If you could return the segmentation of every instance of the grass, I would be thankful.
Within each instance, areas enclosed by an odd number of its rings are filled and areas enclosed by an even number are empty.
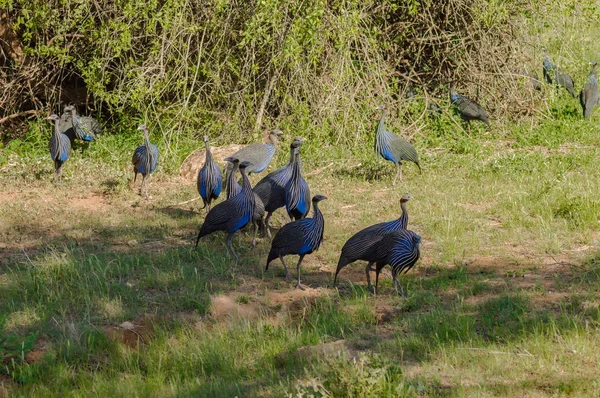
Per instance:
[[[541,119],[533,123],[497,124],[488,132],[477,126],[470,136],[441,121],[433,134],[416,137],[424,168],[422,176],[408,163],[403,184],[391,188],[394,166],[375,160],[370,147],[320,147],[309,141],[303,152],[305,172],[335,164],[307,180],[313,192],[329,196],[321,206],[327,220],[323,248],[305,259],[302,279],[311,288],[301,293],[285,281],[278,261],[266,273],[263,268],[270,241],[264,238],[256,249],[249,249],[250,235],[244,234],[240,251],[243,263],[235,269],[226,255],[221,234],[206,238],[196,250],[192,244],[204,214],[197,202],[177,205],[196,196],[194,185],[183,183],[176,174],[178,163],[195,144],[186,142],[150,179],[150,202],[143,201],[131,187],[130,150],[138,143],[107,134],[82,152],[76,151],[65,167],[65,184],[55,186],[43,142],[30,142],[25,150],[4,150],[7,161],[0,180],[0,344],[0,391],[19,396],[321,396],[591,396],[600,394],[598,372],[600,259],[598,253],[599,190],[597,115],[590,122],[570,117],[570,111],[559,114],[562,98],[557,100],[557,119]],[[415,198],[409,203],[410,227],[423,236],[422,261],[401,281],[410,295],[396,298],[389,275],[382,278],[380,295],[373,297],[366,292],[362,263],[344,268],[338,289],[332,288],[332,276],[341,246],[352,233],[370,224],[398,217],[400,196],[407,191]],[[340,355],[308,355],[303,348],[342,340],[352,360]],[[284,163],[288,155],[281,151],[275,163]],[[279,227],[285,218],[279,213],[273,222]]]

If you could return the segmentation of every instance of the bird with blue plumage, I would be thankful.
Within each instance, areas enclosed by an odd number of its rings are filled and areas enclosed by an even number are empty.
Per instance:
[[[326,196],[320,195],[316,195],[312,198],[313,218],[305,218],[291,222],[283,226],[277,233],[273,239],[267,260],[265,270],[268,270],[269,265],[275,258],[279,258],[285,271],[285,276],[287,280],[291,279],[288,269],[284,260],[284,256],[289,255],[299,255],[299,260],[297,264],[297,284],[295,288],[304,289],[301,284],[300,273],[301,264],[305,256],[312,253],[318,249],[323,240],[324,228],[324,218],[318,203],[328,198]]]
[[[408,212],[406,206],[407,202],[413,198],[409,195],[405,194],[400,198],[401,216],[397,219],[380,223],[370,226],[358,232],[348,239],[342,248],[334,279],[334,286],[336,285],[339,272],[347,265],[359,260],[367,261],[365,271],[369,292],[375,293],[371,283],[370,272],[373,271],[372,267],[378,259],[377,245],[387,233],[400,230],[406,229],[408,225]]]
[[[466,122],[470,130],[470,120],[479,120],[489,127],[490,125],[486,110],[479,104],[475,101],[465,96],[458,94],[452,85],[450,88],[450,100],[460,115],[462,120]]]
[[[385,106],[381,105],[376,108],[383,112],[376,129],[375,144],[375,152],[388,161],[393,162],[396,166],[396,174],[393,181],[394,186],[399,177],[402,182],[402,161],[409,161],[416,164],[421,172],[419,157],[413,145],[405,139],[394,134],[387,130],[385,126],[385,118],[387,111]]]
[[[285,187],[285,204],[288,215],[292,221],[306,217],[310,210],[310,205],[311,203],[309,187],[302,175],[301,168],[300,148],[293,148],[294,160],[292,164],[291,176]]]
[[[289,162],[284,166],[270,173],[262,179],[254,186],[253,190],[261,199],[264,204],[266,213],[267,214],[264,222],[267,234],[271,237],[270,228],[270,219],[273,213],[278,209],[285,206],[286,202],[286,186],[292,175],[292,171],[295,158],[294,149],[299,147],[304,143],[304,138],[300,137],[295,137],[293,141],[290,145],[290,155]]]
[[[375,292],[377,292],[379,275],[382,269],[389,264],[392,268],[392,276],[395,289],[398,294],[402,296],[406,294],[398,280],[398,276],[411,270],[420,257],[420,247],[422,240],[421,236],[410,230],[403,229],[387,233],[377,244],[374,257],[376,265],[376,277]]]
[[[71,121],[76,138],[87,142],[91,142],[96,136],[102,133],[102,129],[98,121],[91,117],[87,116],[82,116],[78,114],[76,109],[74,105],[70,105],[64,108],[64,112],[71,116]]]
[[[46,119],[54,122],[54,131],[49,141],[49,151],[55,167],[55,175],[61,183],[62,181],[62,170],[64,163],[69,159],[71,148],[71,144],[69,138],[60,131],[60,116],[53,114]]]
[[[220,168],[214,160],[210,149],[209,138],[206,134],[204,137],[205,149],[205,162],[203,166],[199,171],[197,181],[197,185],[198,191],[202,199],[207,212],[210,211],[212,201],[218,198],[222,189],[222,173]]]
[[[549,60],[546,48],[543,48],[544,57],[543,64],[543,74],[548,84],[556,84],[557,89],[561,86],[565,88],[569,93],[573,97],[575,97],[574,82],[571,76],[567,74],[564,70],[559,67]]]
[[[252,221],[255,205],[255,197],[249,180],[246,174],[246,168],[251,164],[245,161],[240,163],[238,159],[227,158],[240,172],[242,176],[242,189],[234,196],[226,200],[215,205],[207,214],[196,240],[196,248],[201,238],[217,231],[223,231],[227,232],[226,244],[227,250],[234,256],[237,265],[239,258],[233,246],[233,237],[235,233]]]
[[[146,200],[149,200],[148,189],[146,180],[148,176],[156,170],[158,164],[159,152],[157,146],[151,143],[149,139],[148,127],[144,124],[141,124],[137,129],[144,132],[143,139],[143,144],[137,147],[132,156],[132,160],[134,175],[133,185],[135,184],[138,173],[142,175],[142,183],[140,189],[140,195],[142,195],[142,191],[144,191]]]

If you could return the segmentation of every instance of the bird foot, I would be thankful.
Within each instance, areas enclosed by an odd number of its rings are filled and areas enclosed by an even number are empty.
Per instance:
[[[375,295],[376,292],[375,291],[374,287],[370,285],[368,286],[368,290],[371,295]]]
[[[289,273],[286,273],[285,277],[286,281],[292,281],[293,279]]]
[[[298,289],[302,290],[302,291],[306,290],[304,286],[302,284],[298,283],[295,288]]]

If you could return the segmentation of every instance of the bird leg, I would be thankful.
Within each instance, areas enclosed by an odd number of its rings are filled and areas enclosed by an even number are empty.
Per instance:
[[[302,261],[303,261],[304,255],[300,255],[299,262],[298,260],[297,267],[297,283],[296,288],[300,289],[301,290],[305,290],[303,286],[301,285],[300,280],[300,269]]]
[[[281,261],[285,271],[285,279],[289,281],[290,279],[291,281],[291,275],[290,275],[286,265],[283,258],[283,255],[280,254],[279,256],[280,260]]]
[[[374,262],[369,262],[366,267],[365,270],[366,277],[368,284],[368,289],[371,294],[374,294],[375,292],[371,283],[370,272],[370,271],[374,270],[371,267],[373,263]]]
[[[252,244],[252,248],[256,247],[256,243],[258,231],[259,229],[259,225],[257,221],[253,221],[254,229],[254,234]]]
[[[265,227],[267,234],[269,238],[272,238],[272,235],[270,231],[270,219],[273,213],[272,212],[268,212],[268,213],[265,220]]]
[[[234,249],[232,241],[233,241],[233,237],[235,233],[236,232],[233,232],[228,235],[226,243],[227,248],[229,249],[235,258],[236,262],[235,261],[235,265],[238,265],[239,261],[240,261],[238,256]]]
[[[382,268],[377,267],[376,272],[376,279],[375,290],[375,294],[377,294],[378,288],[378,282],[379,276],[381,269]]]
[[[395,289],[399,296],[406,296],[406,294],[403,289],[397,278],[397,276],[395,272],[392,272],[392,275]]]
[[[402,171],[401,166],[402,166],[400,162],[399,162],[397,163],[396,164],[396,175],[393,182],[393,185],[396,185],[396,182],[399,176],[400,182],[402,182]]]
[[[209,213],[211,208],[211,207],[210,203],[208,203],[206,204],[207,212],[208,213]]]
[[[149,200],[148,189],[148,184],[146,181],[144,185],[145,189],[145,199],[148,200]],[[144,176],[144,180],[145,182],[145,177],[147,176]]]

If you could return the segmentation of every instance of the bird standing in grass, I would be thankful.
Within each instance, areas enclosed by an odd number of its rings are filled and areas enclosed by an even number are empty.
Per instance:
[[[46,119],[54,121],[54,132],[49,141],[49,149],[51,157],[55,165],[55,174],[58,178],[59,182],[62,182],[62,169],[63,165],[68,159],[70,155],[71,147],[70,141],[68,137],[60,131],[60,119],[58,115],[52,114]]]
[[[197,180],[197,185],[198,191],[208,212],[210,211],[212,200],[216,200],[220,194],[222,187],[222,175],[221,170],[217,164],[213,159],[209,144],[209,137],[205,135],[204,138],[205,148],[205,162],[202,168],[200,169]]]
[[[140,189],[140,196],[142,191],[145,187],[145,199],[148,200],[148,190],[146,180],[147,176],[154,172],[158,164],[159,151],[156,145],[149,142],[148,129],[145,124],[141,124],[138,129],[144,132],[143,144],[135,149],[132,159],[132,163],[134,168],[134,179],[133,184],[135,184],[138,173],[142,174],[142,183]]]
[[[278,141],[278,137],[283,134],[280,130],[274,130],[269,135],[269,143],[265,144],[259,143],[252,144],[241,149],[230,157],[238,159],[242,162],[246,161],[250,164],[246,170],[248,175],[252,173],[258,173],[266,169],[272,160],[277,148]]]
[[[298,220],[305,217],[310,210],[310,191],[306,180],[302,177],[301,170],[301,165],[300,152],[299,148],[294,148],[294,160],[292,164],[292,173],[290,178],[285,187],[285,200],[286,210],[291,220]]]
[[[265,270],[267,270],[271,261],[278,257],[284,267],[286,279],[290,280],[291,278],[283,257],[292,254],[296,254],[300,256],[297,266],[297,283],[296,288],[303,289],[300,282],[300,267],[305,255],[309,254],[318,249],[323,239],[324,227],[324,218],[317,203],[328,198],[322,195],[317,195],[312,198],[312,203],[314,210],[312,218],[305,218],[286,224],[278,231],[273,240],[271,248],[268,256]]]
[[[596,105],[598,105],[599,99],[598,87],[598,83],[596,73],[597,62],[589,62],[592,68],[588,75],[588,79],[585,84],[583,89],[580,93],[580,103],[583,109],[583,114],[586,119],[590,117],[593,110]]]
[[[463,120],[466,121],[470,130],[470,120],[480,120],[488,126],[490,126],[487,113],[483,107],[473,100],[465,96],[458,94],[452,86],[450,90],[450,95],[451,103],[455,106]]]
[[[416,164],[421,172],[418,155],[413,145],[403,138],[395,135],[387,130],[384,123],[384,119],[387,111],[385,106],[381,105],[376,108],[383,111],[376,130],[375,145],[375,151],[386,160],[393,162],[396,166],[396,174],[392,184],[395,185],[398,178],[402,181],[402,161],[410,161]]]
[[[75,132],[76,137],[84,141],[91,142],[97,135],[101,134],[102,130],[99,124],[96,120],[91,117],[78,115],[75,106],[70,105],[65,107],[64,111],[71,114],[73,128]]]
[[[336,285],[338,273],[347,265],[358,260],[368,261],[365,271],[369,292],[374,293],[370,277],[370,271],[373,271],[372,266],[377,260],[377,253],[376,246],[387,233],[399,230],[406,229],[408,224],[408,213],[406,207],[406,203],[411,199],[410,195],[406,194],[401,197],[400,204],[402,212],[398,219],[373,225],[358,232],[349,239],[343,246],[334,278],[334,286]]]
[[[239,167],[242,177],[242,189],[238,194],[214,206],[207,215],[198,235],[196,242],[196,248],[202,237],[217,231],[226,231],[228,234],[226,241],[226,248],[232,253],[236,260],[236,264],[239,263],[239,258],[233,247],[232,241],[235,233],[251,221],[255,206],[255,197],[245,171],[250,162],[241,162],[237,159],[230,159],[235,168]]]
[[[392,274],[395,290],[400,295],[406,295],[397,278],[402,272],[406,273],[413,267],[420,257],[420,251],[421,237],[412,231],[403,229],[386,234],[376,246],[376,282],[375,291],[377,291],[379,275],[382,269],[388,264],[392,267]]]
[[[554,78],[554,82],[557,86],[562,86],[570,93],[572,97],[575,97],[574,82],[572,78],[565,72],[550,61],[547,55],[546,49],[544,48],[543,74],[548,84],[552,84]]]
[[[227,200],[242,192],[242,186],[237,182],[236,174],[239,168],[239,160],[236,162],[234,157],[229,157],[225,159],[229,164],[230,172],[227,178],[226,182]],[[265,212],[265,207],[260,197],[254,192],[255,202],[252,218],[252,223],[254,227],[254,233],[252,247],[256,247],[256,242],[258,230],[262,229]]]
[[[290,145],[290,160],[285,166],[269,174],[262,179],[254,186],[253,190],[261,199],[264,204],[267,215],[265,221],[265,226],[268,236],[271,237],[269,221],[272,215],[276,210],[284,206],[286,202],[286,193],[285,188],[292,175],[293,164],[295,159],[294,150],[302,145],[304,140],[302,137],[295,137],[293,141]]]

